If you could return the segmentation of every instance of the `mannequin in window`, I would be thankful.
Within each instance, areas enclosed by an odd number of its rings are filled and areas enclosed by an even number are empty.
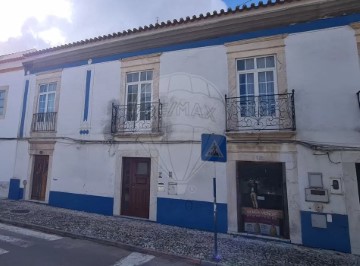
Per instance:
[[[257,183],[253,180],[252,179],[249,183],[250,187],[250,195],[252,206],[253,208],[258,209],[257,194]]]

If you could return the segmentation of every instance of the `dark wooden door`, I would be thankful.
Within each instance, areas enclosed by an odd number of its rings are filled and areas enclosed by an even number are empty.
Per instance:
[[[123,173],[121,214],[124,215],[145,218],[149,218],[150,185],[150,158],[123,158]]]
[[[48,170],[49,156],[43,155],[35,155],[33,174],[32,181],[32,188],[31,199],[44,201],[45,199],[47,180]]]

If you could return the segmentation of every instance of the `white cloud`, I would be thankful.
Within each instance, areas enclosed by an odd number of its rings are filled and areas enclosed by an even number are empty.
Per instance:
[[[56,28],[52,28],[47,30],[39,32],[37,35],[38,37],[48,43],[52,46],[54,46],[62,44],[66,42],[66,39],[63,33],[60,29]]]
[[[171,20],[227,8],[226,4],[221,0],[121,0],[50,0],[33,0],[29,1],[17,0],[0,0],[0,10],[4,10],[5,16],[0,16],[0,21],[1,25],[10,25],[7,27],[2,27],[0,34],[0,54],[4,54],[33,48],[40,49],[52,46],[107,34],[120,31],[127,29],[155,23],[157,18],[161,21]]]
[[[12,37],[17,37],[21,36],[22,32],[21,30],[25,22],[30,18],[36,18],[40,22],[44,21],[47,17],[51,16],[55,16],[59,18],[63,18],[69,21],[71,20],[72,3],[68,0],[33,0],[29,1],[17,0],[2,0],[0,3],[0,10],[2,10],[0,17],[0,25],[2,25],[0,33],[0,41],[5,41]]]

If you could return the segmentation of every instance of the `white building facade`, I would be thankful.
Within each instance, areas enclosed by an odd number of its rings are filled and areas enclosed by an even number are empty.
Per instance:
[[[360,170],[360,109],[356,93],[360,88],[359,46],[360,40],[360,4],[354,0],[338,1],[303,0],[299,1],[278,1],[272,4],[217,13],[147,27],[26,54],[20,77],[0,74],[0,91],[6,87],[8,98],[4,118],[0,118],[0,163],[4,162],[0,177],[5,187],[11,182],[9,198],[39,201],[54,206],[104,214],[138,217],[166,224],[211,231],[213,227],[212,178],[217,175],[218,227],[221,232],[272,236],[298,244],[360,254],[360,215],[359,192]],[[213,163],[201,161],[201,136],[204,132],[227,136],[227,163]],[[12,92],[12,86],[22,87]]]

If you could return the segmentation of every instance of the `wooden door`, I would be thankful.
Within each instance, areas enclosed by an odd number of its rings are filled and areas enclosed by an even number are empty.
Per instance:
[[[35,156],[32,181],[32,188],[31,199],[36,200],[44,201],[45,199],[47,180],[48,170],[49,156],[45,155],[35,155]]]
[[[150,189],[150,158],[123,158],[123,173],[121,214],[124,215],[145,218],[149,218]]]

